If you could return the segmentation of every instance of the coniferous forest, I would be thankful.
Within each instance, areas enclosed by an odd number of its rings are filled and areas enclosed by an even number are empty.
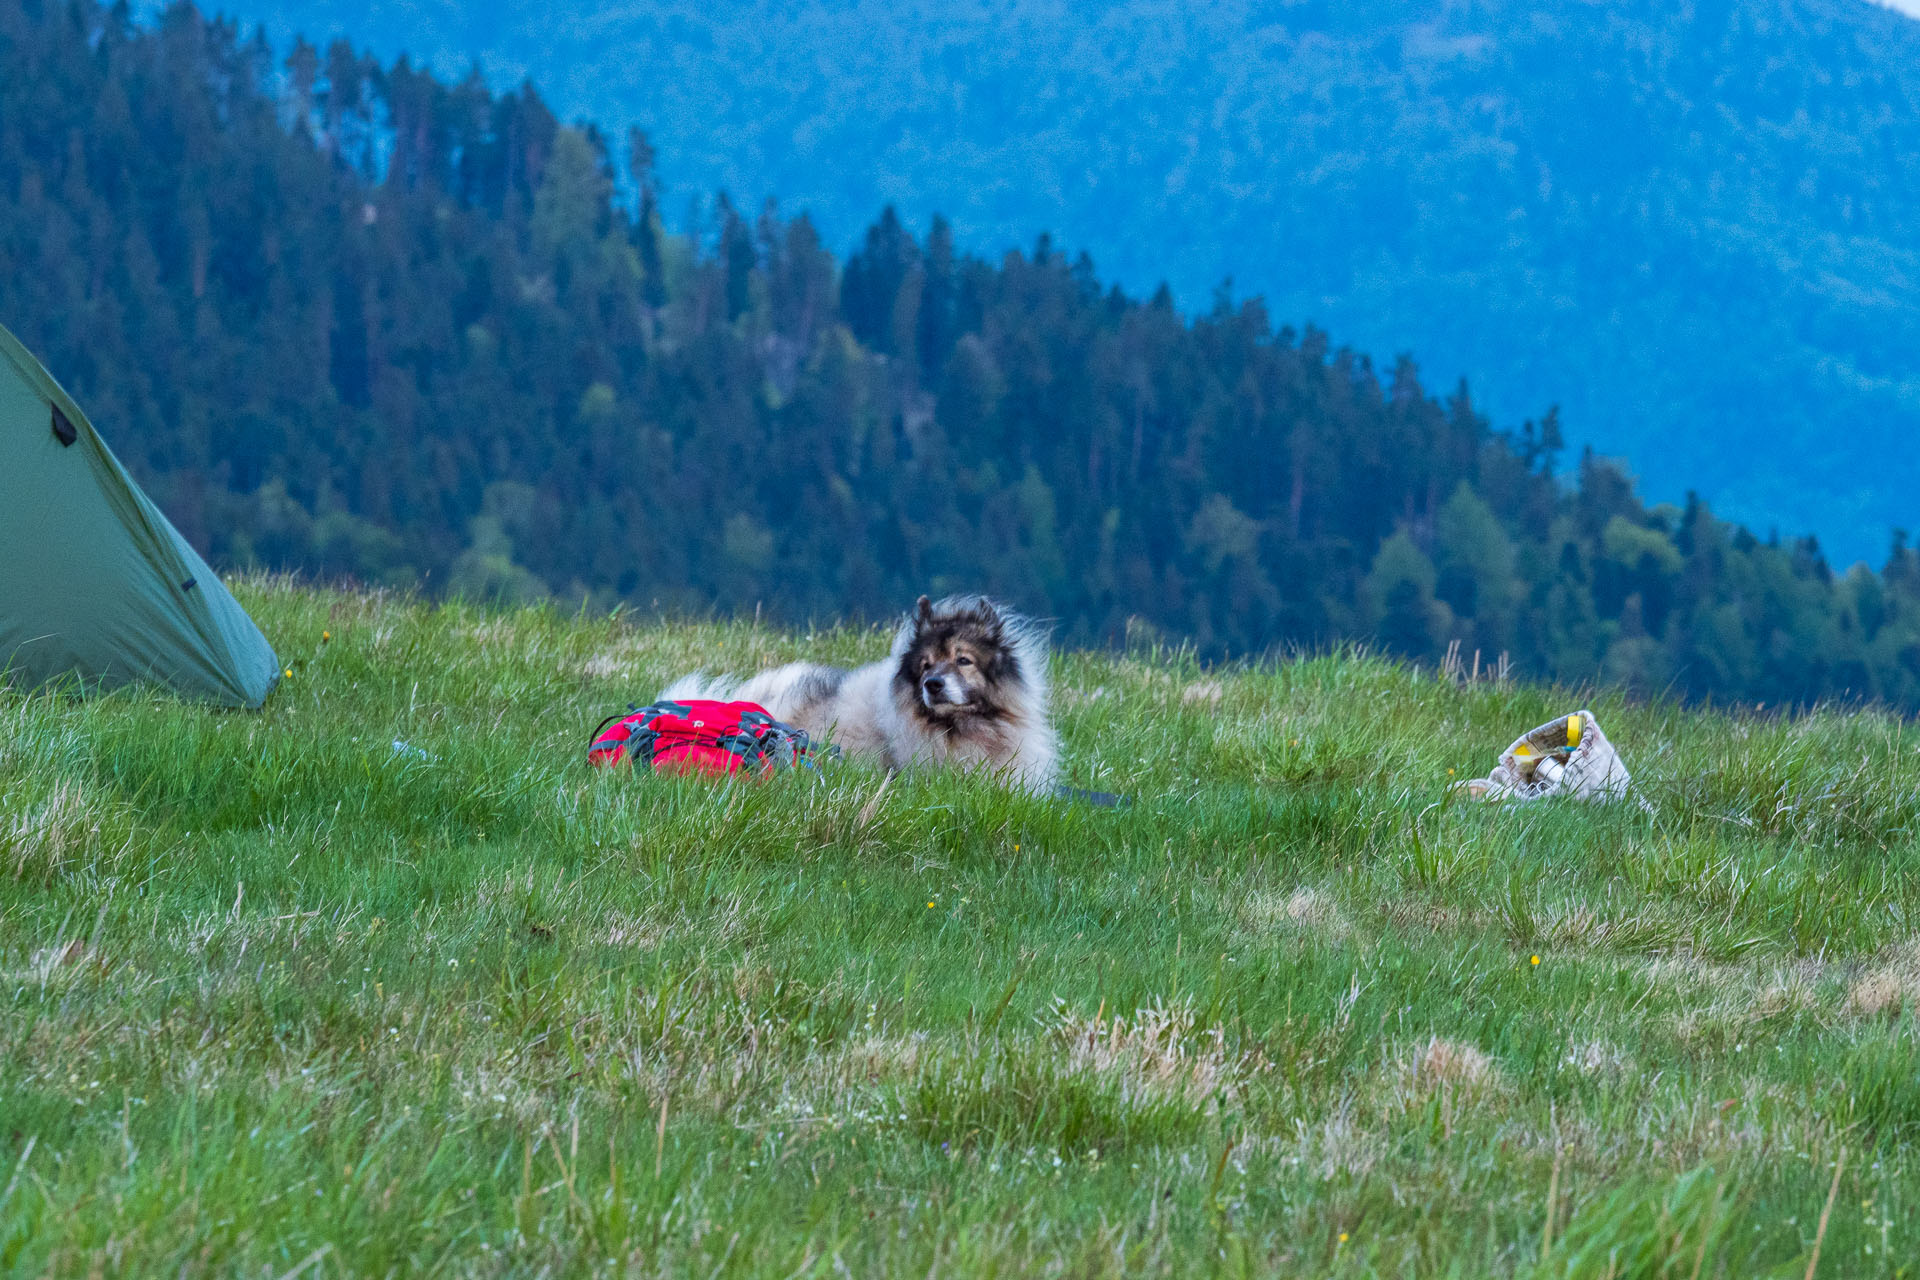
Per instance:
[[[145,26],[89,0],[0,0],[0,319],[41,356],[181,530],[216,561],[477,595],[691,611],[761,609],[786,619],[894,612],[923,591],[986,589],[1054,620],[1063,641],[1101,644],[1144,630],[1222,657],[1359,638],[1430,663],[1454,645],[1529,676],[1622,683],[1642,691],[1771,703],[1861,697],[1920,707],[1920,554],[1896,533],[1882,569],[1835,574],[1814,542],[1764,538],[1715,518],[1702,503],[1648,507],[1614,463],[1565,455],[1552,410],[1525,424],[1491,424],[1462,387],[1427,387],[1410,357],[1386,367],[1226,292],[1192,312],[1103,286],[1092,262],[1047,240],[993,262],[964,252],[940,222],[918,239],[887,211],[843,259],[800,217],[715,196],[666,229],[646,135],[559,122],[530,85],[508,93],[373,61],[347,45],[283,49],[181,3]]]

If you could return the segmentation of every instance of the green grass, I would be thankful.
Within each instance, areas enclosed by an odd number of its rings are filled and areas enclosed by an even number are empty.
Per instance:
[[[1350,655],[1210,673],[1177,652],[1063,656],[1056,674],[1069,781],[1135,797],[1119,812],[1022,798],[950,776],[882,780],[856,766],[758,785],[590,773],[581,759],[591,726],[689,666],[744,669],[802,654],[851,661],[881,653],[885,636],[500,613],[253,581],[240,593],[294,670],[262,715],[216,712],[133,691],[86,702],[0,692],[0,1269],[18,1274],[1227,1274],[1581,1277],[1803,1275],[1843,1151],[1819,1274],[1903,1276],[1920,1256],[1920,739],[1875,713],[1760,718],[1597,700],[1651,806],[1490,808],[1447,802],[1448,781],[1483,771],[1513,734],[1588,698],[1525,685],[1464,687]]]

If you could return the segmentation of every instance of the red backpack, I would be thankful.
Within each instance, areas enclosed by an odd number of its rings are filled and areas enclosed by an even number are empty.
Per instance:
[[[746,772],[764,774],[779,768],[814,767],[808,733],[773,719],[763,708],[750,702],[689,701],[657,703],[608,718],[596,730],[587,755],[588,763],[603,767],[641,761],[658,773],[728,775]]]

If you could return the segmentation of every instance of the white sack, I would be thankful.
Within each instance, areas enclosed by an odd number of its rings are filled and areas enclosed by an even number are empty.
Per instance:
[[[1529,801],[1554,795],[1586,800],[1614,800],[1626,797],[1631,780],[1624,762],[1589,710],[1584,709],[1545,723],[1513,741],[1488,777],[1460,783],[1459,788],[1475,799]]]

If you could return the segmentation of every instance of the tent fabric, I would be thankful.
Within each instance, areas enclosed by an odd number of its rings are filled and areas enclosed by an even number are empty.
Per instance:
[[[189,698],[258,709],[278,680],[281,665],[265,637],[219,579],[124,470],[74,401],[10,332],[0,326],[0,671],[13,683],[34,686],[65,681],[100,690],[142,680],[162,684]]]

